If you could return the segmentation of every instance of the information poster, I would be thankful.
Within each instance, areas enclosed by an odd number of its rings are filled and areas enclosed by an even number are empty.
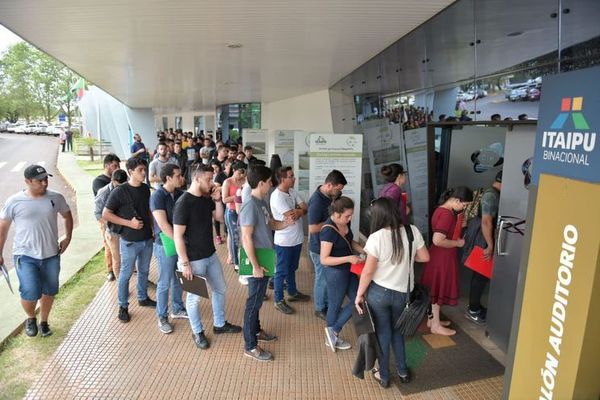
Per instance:
[[[257,158],[266,162],[268,166],[269,161],[267,153],[267,144],[268,130],[264,129],[243,129],[243,146],[252,146],[253,150],[253,155]]]
[[[311,193],[315,188],[310,188],[310,178],[309,173],[310,169],[309,154],[309,133],[304,131],[296,131],[294,135],[294,171],[296,178],[295,188],[300,194],[302,198],[307,202]]]
[[[348,183],[343,190],[343,195],[351,198],[354,202],[356,208],[352,220],[352,228],[355,238],[359,237],[361,181],[363,138],[361,135],[345,134],[339,134],[311,133],[309,142],[310,168],[310,185],[311,191],[324,182],[326,177],[330,171],[337,169],[343,173]]]
[[[429,236],[428,186],[428,165],[427,142],[427,128],[418,128],[420,129],[409,130],[404,132],[404,143],[406,154],[406,163],[408,174],[408,180],[410,189],[409,200],[411,207],[411,213],[413,217],[413,222],[419,229],[425,238]]]
[[[400,124],[394,124],[390,125],[387,119],[381,119],[364,122],[364,135],[366,139],[369,157],[369,166],[372,178],[374,193],[379,194],[381,189],[386,183],[380,171],[383,166],[393,163],[397,163],[406,168],[402,135],[400,129]]]
[[[291,130],[276,130],[273,137],[274,141],[274,153],[279,155],[284,166],[294,166],[294,136],[297,131]]]

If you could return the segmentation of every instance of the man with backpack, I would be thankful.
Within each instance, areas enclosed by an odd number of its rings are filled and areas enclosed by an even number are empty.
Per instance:
[[[468,221],[465,236],[465,245],[463,249],[462,262],[464,263],[475,246],[483,247],[484,251],[484,257],[487,261],[493,258],[494,246],[494,235],[498,211],[501,187],[502,185],[502,170],[496,176],[494,182],[490,188],[480,191],[480,193],[474,195],[474,201],[469,210],[464,211]],[[487,309],[481,305],[481,298],[489,279],[477,272],[473,271],[470,287],[469,300],[469,306],[465,313],[466,317],[477,324],[482,325],[486,323],[486,315]]]

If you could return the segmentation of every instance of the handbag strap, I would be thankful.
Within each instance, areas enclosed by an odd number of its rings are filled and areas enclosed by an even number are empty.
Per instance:
[[[352,247],[350,243],[344,235],[342,235],[342,234],[337,227],[331,224],[324,224],[321,228],[321,232],[325,227],[329,227],[331,228],[338,233],[338,235],[342,237],[348,246],[351,254],[354,254]]]
[[[408,268],[408,277],[407,290],[408,298],[406,303],[406,307],[408,307],[410,303],[410,288],[411,268],[413,260],[412,259],[412,253],[414,237],[412,229],[410,224],[405,224],[404,229],[407,237],[409,254],[408,252],[408,259],[409,263]]]

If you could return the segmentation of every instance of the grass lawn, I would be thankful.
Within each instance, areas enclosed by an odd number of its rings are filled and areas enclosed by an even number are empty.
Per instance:
[[[87,173],[92,176],[95,177],[102,173],[103,171],[103,165],[102,158],[98,159],[98,157],[97,157],[94,162],[87,160],[77,160],[78,165]]]
[[[49,320],[53,335],[44,339],[39,335],[33,338],[27,337],[24,332],[10,340],[0,353],[0,399],[13,399],[22,398],[38,376],[49,358],[59,346],[75,322],[94,298],[99,289],[105,281],[106,274],[103,251],[101,251],[85,265],[83,269],[70,279],[60,290],[55,300]]]

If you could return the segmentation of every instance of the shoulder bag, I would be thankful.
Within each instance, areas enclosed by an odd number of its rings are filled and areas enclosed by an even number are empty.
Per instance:
[[[415,283],[412,292],[410,290],[411,274],[411,270],[413,266],[412,251],[414,238],[411,225],[404,225],[408,241],[409,253],[408,258],[409,262],[408,269],[408,282],[407,293],[409,293],[405,308],[395,324],[394,329],[399,331],[404,335],[410,336],[414,334],[421,323],[430,305],[429,289],[421,284]]]

